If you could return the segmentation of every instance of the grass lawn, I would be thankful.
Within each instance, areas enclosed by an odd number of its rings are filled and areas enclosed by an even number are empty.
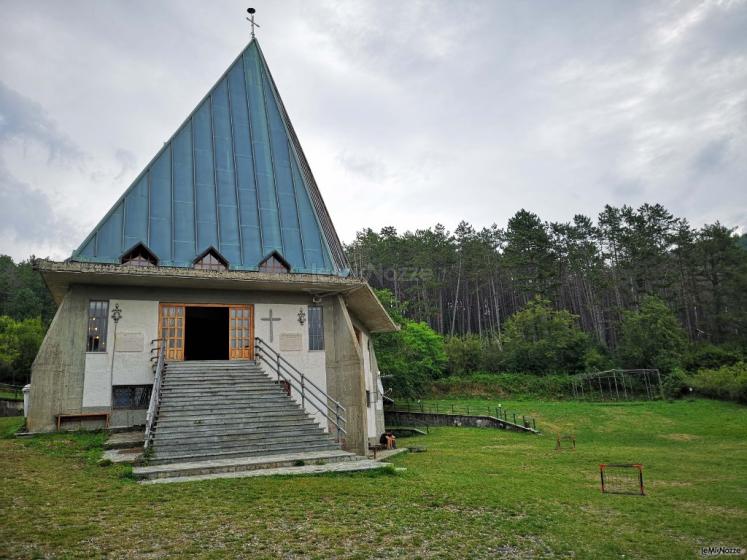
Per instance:
[[[286,478],[256,478],[145,486],[134,483],[124,467],[97,467],[102,434],[58,435],[25,440],[0,438],[0,556],[13,558],[46,557],[110,557],[305,558],[545,558],[697,558],[700,545],[747,546],[747,407],[712,400],[612,405],[565,402],[503,402],[505,407],[533,415],[546,435],[536,436],[487,429],[437,428],[428,436],[400,440],[400,444],[426,446],[428,452],[397,457],[393,461],[406,472]],[[599,491],[598,464],[602,462],[642,462],[645,466],[647,496],[604,495]],[[553,430],[577,434],[577,452],[555,452]],[[19,419],[0,419],[0,435],[16,426]]]
[[[0,399],[17,400],[22,401],[23,399],[23,394],[19,392],[18,393],[9,391],[4,391],[0,390]]]

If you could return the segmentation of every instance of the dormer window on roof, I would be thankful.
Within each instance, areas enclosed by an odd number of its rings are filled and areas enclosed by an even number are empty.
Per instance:
[[[158,266],[159,258],[142,243],[138,243],[133,247],[122,255],[120,260],[121,264],[130,266],[141,267],[151,267]]]
[[[260,263],[258,271],[263,272],[281,274],[285,274],[290,272],[290,266],[280,254],[276,252],[273,252]]]
[[[228,269],[228,261],[224,258],[214,249],[210,248],[199,256],[198,256],[193,265],[195,269],[219,271],[223,271]]]

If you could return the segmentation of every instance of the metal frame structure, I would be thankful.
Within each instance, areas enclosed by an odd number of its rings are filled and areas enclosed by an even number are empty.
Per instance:
[[[643,465],[636,463],[634,464],[599,464],[600,469],[601,489],[602,493],[623,494],[640,494],[641,496],[645,496],[643,473]],[[638,486],[637,491],[613,490],[609,489],[609,476],[605,476],[608,469],[624,469],[637,470]]]
[[[605,371],[580,374],[572,377],[572,387],[574,398],[586,400],[618,401],[639,400],[643,398],[650,400],[664,398],[663,387],[660,373],[658,369],[613,369]]]

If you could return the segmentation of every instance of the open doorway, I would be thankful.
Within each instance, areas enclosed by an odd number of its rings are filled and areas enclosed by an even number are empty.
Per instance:
[[[197,307],[190,306],[185,308],[185,360],[229,360],[229,307]]]

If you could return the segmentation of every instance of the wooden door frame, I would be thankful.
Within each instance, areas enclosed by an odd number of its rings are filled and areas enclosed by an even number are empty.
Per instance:
[[[240,303],[197,303],[169,302],[159,301],[158,322],[159,333],[162,344],[166,345],[168,338],[164,339],[162,332],[163,308],[175,307],[183,310],[183,320],[181,340],[181,348],[176,351],[180,358],[170,358],[174,361],[185,361],[185,352],[186,330],[187,326],[186,317],[186,308],[191,307],[218,308],[225,308],[229,310],[228,327],[228,342],[229,356],[227,360],[248,359],[253,361],[255,352],[254,343],[255,326],[254,315],[254,304]],[[231,358],[231,346],[232,336],[230,312],[231,308],[238,309],[236,308],[249,310],[249,345],[248,357]]]

